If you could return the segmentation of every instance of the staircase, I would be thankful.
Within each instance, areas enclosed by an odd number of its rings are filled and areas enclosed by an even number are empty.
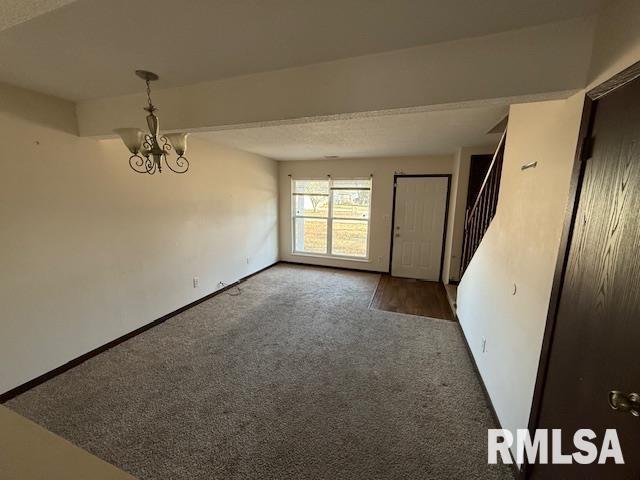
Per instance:
[[[503,162],[506,138],[506,130],[502,136],[492,161],[474,204],[466,213],[463,245],[460,278],[462,277],[495,215],[498,199]]]

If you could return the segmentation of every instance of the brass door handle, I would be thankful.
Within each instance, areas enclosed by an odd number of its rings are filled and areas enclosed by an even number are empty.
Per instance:
[[[636,393],[627,393],[614,390],[608,393],[610,394],[608,398],[610,407],[614,410],[625,413],[627,412],[637,417],[640,416],[640,394]]]

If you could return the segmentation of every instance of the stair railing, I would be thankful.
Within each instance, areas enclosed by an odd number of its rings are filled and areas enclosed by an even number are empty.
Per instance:
[[[462,277],[495,215],[498,201],[506,138],[506,130],[502,136],[475,202],[471,208],[467,210],[465,217],[465,223],[462,255],[460,277]]]

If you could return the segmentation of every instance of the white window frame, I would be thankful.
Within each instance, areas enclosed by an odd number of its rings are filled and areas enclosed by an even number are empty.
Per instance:
[[[295,178],[291,177],[290,193],[291,215],[291,253],[294,255],[340,259],[354,261],[364,261],[368,263],[369,259],[371,232],[371,216],[373,197],[373,177],[337,178],[321,178],[305,177]],[[359,180],[365,180],[369,181],[369,188],[343,188],[349,190],[368,190],[370,193],[368,214],[366,219],[333,217],[333,191],[339,188],[333,188],[333,184],[334,180],[342,181]],[[367,222],[367,228],[366,251],[365,256],[337,255],[332,253],[333,220],[344,221],[348,221]],[[327,217],[296,215],[295,194],[294,185],[295,181],[328,181],[328,210]],[[296,249],[296,219],[325,219],[327,222],[327,248],[325,253],[298,251]]]

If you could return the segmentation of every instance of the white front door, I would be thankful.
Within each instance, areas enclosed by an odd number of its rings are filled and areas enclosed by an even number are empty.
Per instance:
[[[440,281],[440,274],[446,217],[448,182],[448,177],[397,177],[396,182],[392,261],[391,275],[395,276],[433,281]]]

